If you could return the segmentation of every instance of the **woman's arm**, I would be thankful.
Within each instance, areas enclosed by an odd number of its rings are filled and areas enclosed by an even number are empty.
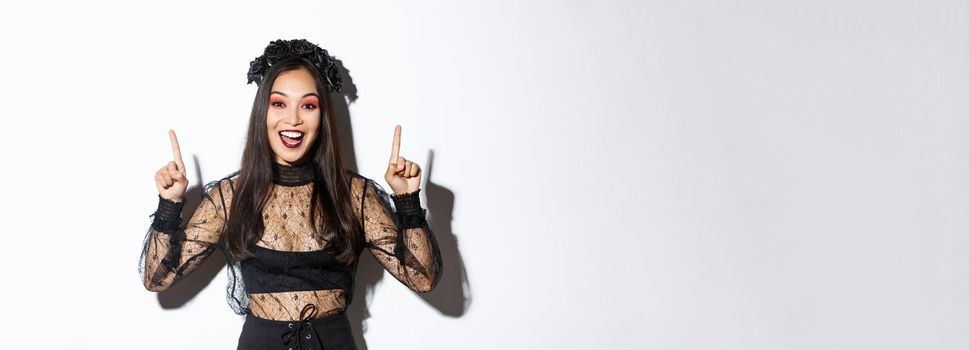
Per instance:
[[[390,196],[377,184],[371,180],[364,178],[362,207],[366,245],[380,264],[396,278],[412,290],[423,293],[431,291],[438,283],[442,274],[442,261],[436,239],[425,219],[426,210],[420,207],[419,190],[405,194]],[[389,206],[390,198],[395,203],[396,211]]]
[[[175,202],[158,196],[159,201],[157,211],[152,215],[153,220],[146,235],[139,264],[139,270],[146,289],[157,292],[167,289],[203,263],[212,253],[221,240],[227,212],[226,208],[231,199],[231,180],[223,179],[208,184],[204,187],[201,205],[197,208],[187,225],[181,226],[181,213],[184,202]]]

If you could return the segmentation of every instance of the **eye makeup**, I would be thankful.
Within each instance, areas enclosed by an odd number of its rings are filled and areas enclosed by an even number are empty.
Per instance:
[[[270,96],[269,104],[274,107],[280,108],[284,108],[286,105],[286,101],[282,98],[274,95]],[[303,104],[304,108],[309,107],[310,109],[314,109],[319,108],[319,102],[316,97],[310,96],[312,97],[307,98]],[[278,103],[282,105],[279,106],[275,105]]]
[[[285,107],[286,103],[284,99],[280,97],[275,96],[271,96],[270,99],[270,105],[274,107]],[[283,104],[280,106],[276,106],[276,102],[277,103]]]
[[[314,97],[311,97],[307,98],[304,104],[304,106],[310,105],[314,109],[319,108],[319,104],[317,99]]]

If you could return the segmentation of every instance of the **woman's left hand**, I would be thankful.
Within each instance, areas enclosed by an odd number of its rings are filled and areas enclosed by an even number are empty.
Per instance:
[[[392,148],[392,152],[385,177],[385,179],[390,186],[393,192],[397,195],[414,192],[420,188],[421,180],[421,169],[419,165],[399,155],[401,126],[396,124]]]

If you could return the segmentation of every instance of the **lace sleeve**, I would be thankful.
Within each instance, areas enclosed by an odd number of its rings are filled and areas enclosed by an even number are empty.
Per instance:
[[[203,192],[201,203],[185,226],[181,226],[181,213],[184,202],[174,202],[158,196],[158,207],[155,213],[151,215],[153,219],[144,240],[142,253],[139,262],[139,272],[146,289],[157,292],[168,288],[202,264],[213,252],[220,242],[225,221],[225,204],[229,199],[224,187],[230,186],[231,182],[220,180],[207,184]]]
[[[423,293],[431,291],[438,283],[442,274],[442,260],[436,239],[428,225],[425,216],[426,210],[420,207],[420,189],[411,193],[390,196],[376,183],[369,179],[365,179],[364,193],[361,204],[364,221],[364,230],[366,245],[379,263],[396,278],[412,290]],[[389,206],[392,198],[396,211]]]

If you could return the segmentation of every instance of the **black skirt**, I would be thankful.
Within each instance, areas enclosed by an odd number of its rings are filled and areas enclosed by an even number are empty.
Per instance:
[[[247,314],[239,339],[237,350],[275,350],[356,350],[350,323],[345,311],[317,318],[301,317],[301,321],[282,321],[259,318],[251,314]]]

